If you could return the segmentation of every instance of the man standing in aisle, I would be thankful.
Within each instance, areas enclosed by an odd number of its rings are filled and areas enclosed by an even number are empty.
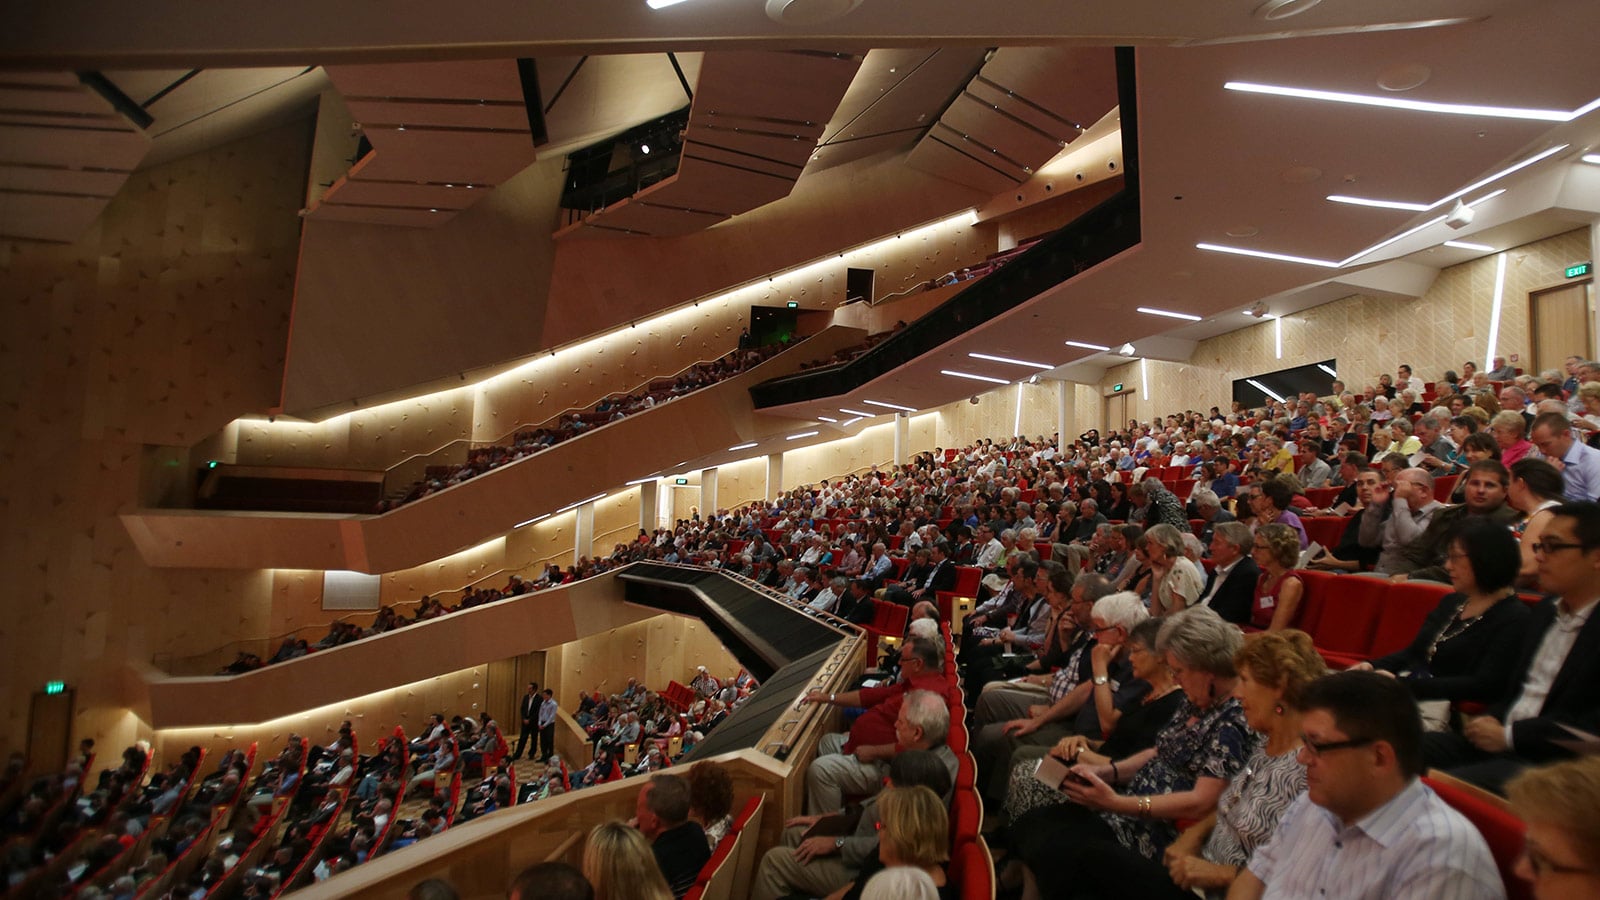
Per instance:
[[[536,722],[539,712],[541,699],[537,682],[530,682],[524,696],[519,700],[520,734],[517,746],[511,757],[512,760],[519,760],[529,748],[537,752]]]
[[[546,764],[554,752],[555,724],[559,708],[550,688],[543,691],[543,699],[539,707],[537,720],[539,745],[538,750],[540,762]]]

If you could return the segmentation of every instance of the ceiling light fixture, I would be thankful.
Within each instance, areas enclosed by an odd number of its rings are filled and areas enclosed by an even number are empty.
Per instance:
[[[1472,251],[1487,252],[1492,252],[1495,248],[1485,245],[1459,241],[1444,241],[1442,246]]]
[[[1419,212],[1432,210],[1551,156],[1567,148],[1569,144],[1561,144],[1538,153],[1501,170],[1427,205],[1397,201],[1388,201],[1353,197],[1342,195],[1331,195],[1326,198],[1331,201],[1374,207],[1400,209]]]
[[[837,424],[839,420],[835,418],[826,416],[817,416],[819,421],[828,423],[833,424]]]
[[[853,424],[862,420],[863,417],[859,417],[852,418],[840,423],[841,427],[845,427]]]
[[[1131,357],[1135,355],[1136,351],[1135,347],[1131,343],[1125,343],[1116,351],[1123,356]]]
[[[1203,317],[1201,316],[1149,307],[1138,307],[1137,311],[1144,314],[1197,322],[1203,321]]]
[[[729,447],[728,451],[737,451],[754,448],[758,445],[757,442],[748,442]]]
[[[786,436],[785,439],[790,441],[819,435],[820,431],[809,431]]]
[[[859,418],[870,418],[877,415],[873,413],[841,408],[840,411]]]
[[[1202,242],[1196,244],[1197,249],[1218,252],[1330,268],[1338,268],[1340,263],[1335,261],[1289,255],[1218,244]]]
[[[524,521],[516,524],[513,529],[520,528],[543,520],[544,519],[549,518],[550,514],[547,513]]]
[[[953,370],[940,370],[943,375],[1003,385],[1012,383],[1005,379]]]
[[[1079,348],[1104,352],[1109,352],[1111,347],[1077,341],[1068,340],[1064,342],[1065,345]]]
[[[1555,122],[1568,122],[1594,107],[1600,99],[1574,111],[1437,102],[1247,82],[1230,81],[1224,84],[1224,89],[1241,92],[1394,109],[1445,114]]]
[[[1580,157],[1581,161],[1586,163],[1600,165],[1600,153],[1587,153]]]
[[[1260,382],[1255,379],[1246,379],[1248,383],[1280,403],[1284,402],[1284,397],[1280,395],[1268,388]]]
[[[1005,357],[973,352],[969,352],[968,356],[973,358],[1025,367],[1030,367],[1045,370],[1055,368],[1055,366]]]
[[[1336,370],[1324,364],[1318,364],[1317,367],[1331,377],[1337,379],[1338,376]]]
[[[868,399],[863,401],[865,404],[908,412],[913,412],[917,411],[915,408],[884,402],[877,401]]]
[[[646,4],[649,8],[658,10],[684,2],[686,0],[646,0]]]
[[[634,486],[657,481],[660,476],[654,475],[650,476],[625,482],[625,486]]]

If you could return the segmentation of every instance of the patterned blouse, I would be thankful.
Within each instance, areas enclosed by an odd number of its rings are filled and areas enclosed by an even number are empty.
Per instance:
[[[1202,858],[1217,864],[1244,867],[1253,852],[1270,838],[1287,808],[1306,787],[1305,769],[1297,760],[1298,747],[1280,756],[1269,756],[1263,741],[1251,756],[1241,773],[1231,781],[1219,799],[1216,824],[1202,850]]]
[[[1203,710],[1186,697],[1167,727],[1156,737],[1156,755],[1133,775],[1124,792],[1128,796],[1157,795],[1190,791],[1202,776],[1231,781],[1244,767],[1260,739],[1248,726],[1240,702],[1231,696]],[[1178,836],[1175,823],[1166,819],[1132,817],[1108,812],[1101,814],[1122,845],[1158,862],[1166,846]]]

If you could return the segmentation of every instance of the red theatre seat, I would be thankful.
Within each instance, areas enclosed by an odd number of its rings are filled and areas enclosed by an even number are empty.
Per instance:
[[[954,605],[954,600],[959,597],[976,598],[982,575],[982,570],[974,566],[956,566],[957,576],[953,590],[936,592],[936,598],[942,619],[950,622]]]
[[[1456,782],[1452,779],[1427,776],[1422,780],[1442,799],[1476,826],[1488,845],[1500,872],[1509,900],[1531,900],[1533,894],[1530,885],[1515,874],[1515,866],[1523,851],[1525,827],[1516,816],[1499,804],[1498,799],[1482,795],[1474,789]]]
[[[1330,549],[1337,546],[1347,527],[1357,527],[1353,517],[1311,516],[1302,519],[1308,539]]]

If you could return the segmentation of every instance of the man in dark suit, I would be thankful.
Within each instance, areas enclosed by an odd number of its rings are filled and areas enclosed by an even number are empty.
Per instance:
[[[699,872],[711,854],[702,826],[689,818],[689,787],[685,779],[669,774],[658,774],[645,784],[637,796],[636,817],[639,829],[651,843],[653,855],[674,896],[681,898],[692,888]]]
[[[530,682],[526,692],[519,702],[519,711],[521,726],[517,747],[510,758],[514,760],[521,759],[531,743],[534,753],[538,750],[537,740],[538,730],[537,721],[542,699],[537,682]]]
[[[953,590],[957,579],[956,565],[949,557],[950,548],[947,542],[941,540],[934,543],[929,552],[930,566],[917,578],[909,577],[903,584],[888,588],[885,592],[885,599],[911,607],[919,600],[935,601],[937,592]]]
[[[1427,764],[1495,792],[1525,767],[1573,757],[1575,752],[1555,742],[1576,739],[1563,725],[1593,734],[1600,730],[1600,616],[1593,615],[1600,602],[1600,503],[1584,502],[1557,506],[1535,550],[1541,590],[1556,596],[1539,604],[1529,625],[1512,690],[1506,699],[1490,708],[1487,715],[1468,717],[1460,732],[1428,734],[1424,749]]]
[[[1259,568],[1250,555],[1254,538],[1247,525],[1234,521],[1215,525],[1210,545],[1211,557],[1215,565],[1207,584],[1194,605],[1209,606],[1225,620],[1241,625],[1250,623],[1255,588],[1259,574]]]
[[[1222,508],[1222,504],[1215,493],[1206,489],[1196,491],[1191,499],[1197,517],[1205,522],[1201,532],[1198,536],[1202,543],[1209,548],[1216,526],[1237,520],[1232,513]]]

